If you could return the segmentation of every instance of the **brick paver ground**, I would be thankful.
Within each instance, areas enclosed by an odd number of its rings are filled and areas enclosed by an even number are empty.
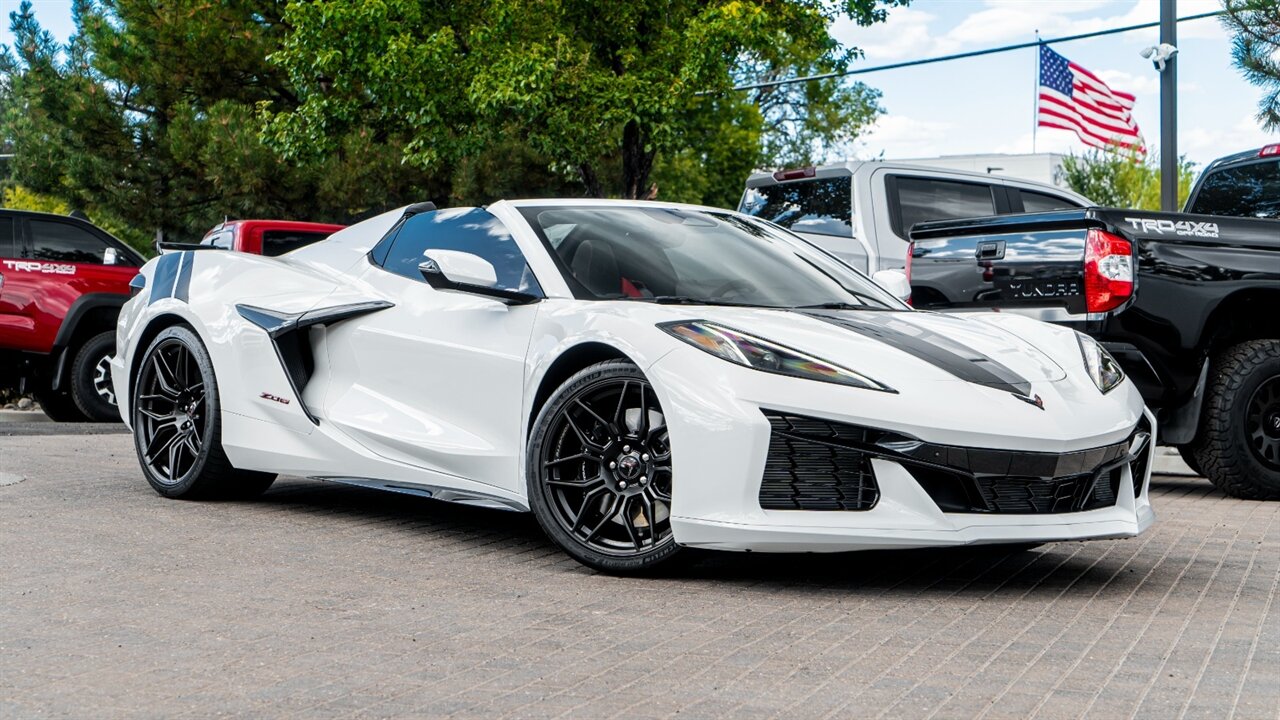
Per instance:
[[[0,717],[279,717],[671,717],[989,718],[1280,717],[1280,504],[1227,499],[1199,479],[1160,477],[1152,485],[1159,520],[1151,532],[1133,540],[1058,544],[1019,554],[974,550],[815,556],[709,555],[673,576],[642,580],[610,578],[579,567],[547,543],[529,517],[290,479],[252,503],[189,503],[160,499],[142,481],[127,435],[0,437],[0,473],[23,475],[26,481],[0,486]]]

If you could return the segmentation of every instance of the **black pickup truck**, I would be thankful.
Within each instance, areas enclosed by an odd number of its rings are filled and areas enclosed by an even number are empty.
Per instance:
[[[913,226],[910,274],[913,302],[919,309],[1012,311],[1071,326],[1098,339],[1120,363],[1158,417],[1160,443],[1177,447],[1188,463],[1227,493],[1246,498],[1280,498],[1280,145],[1216,161],[1201,177],[1187,208],[1227,213],[1215,215],[1095,208],[924,223]]]

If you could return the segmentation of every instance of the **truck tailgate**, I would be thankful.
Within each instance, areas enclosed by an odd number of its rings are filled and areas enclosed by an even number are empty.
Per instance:
[[[1089,229],[1116,230],[1089,210],[1071,210],[918,224],[912,228],[911,280],[914,305],[920,309],[999,308],[1063,308],[1070,314],[1085,314],[1084,261]]]

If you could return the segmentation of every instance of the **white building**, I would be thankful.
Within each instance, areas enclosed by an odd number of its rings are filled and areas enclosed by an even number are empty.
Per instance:
[[[1005,176],[1051,184],[1065,187],[1064,174],[1062,168],[1063,155],[1056,153],[1037,153],[1035,154],[989,154],[957,155],[928,158],[897,159],[893,161],[957,170],[961,170]]]

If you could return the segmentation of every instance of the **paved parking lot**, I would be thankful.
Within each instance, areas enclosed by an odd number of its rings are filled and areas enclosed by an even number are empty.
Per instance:
[[[708,555],[675,575],[649,580],[616,579],[585,570],[551,547],[528,517],[290,479],[280,481],[262,500],[248,503],[192,503],[161,500],[142,481],[127,435],[34,435],[8,428],[0,442],[0,718],[70,716],[549,717],[813,717],[1280,718],[1280,504],[1229,500],[1198,478],[1158,477],[1152,483],[1159,523],[1145,536],[1127,541],[1058,544],[1014,555],[988,550],[817,556]]]

